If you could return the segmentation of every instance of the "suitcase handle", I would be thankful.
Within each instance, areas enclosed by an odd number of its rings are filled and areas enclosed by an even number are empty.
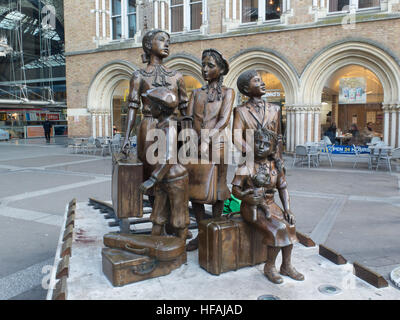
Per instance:
[[[234,215],[237,215],[241,213],[239,212],[232,212],[227,214],[226,213],[225,218],[229,220],[229,219],[233,218]]]
[[[127,250],[136,254],[143,255],[148,255],[149,251],[149,249],[148,248],[140,249],[133,248],[128,245],[130,244],[126,244],[125,246],[125,250],[126,248]]]

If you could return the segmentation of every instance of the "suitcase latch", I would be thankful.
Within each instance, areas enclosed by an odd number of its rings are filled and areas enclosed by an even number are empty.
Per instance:
[[[143,275],[151,273],[156,268],[158,263],[156,262],[158,261],[154,260],[152,261],[143,263],[143,264],[135,266],[132,267],[132,272],[135,274]]]

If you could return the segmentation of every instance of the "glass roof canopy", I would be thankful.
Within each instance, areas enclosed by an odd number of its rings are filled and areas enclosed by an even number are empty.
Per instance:
[[[63,6],[63,0],[0,0],[0,100],[21,99],[25,102],[31,100],[53,101],[53,97],[49,92],[60,92],[60,85],[63,89],[64,94],[57,96],[61,101],[65,100],[65,68],[64,45]],[[55,10],[55,28],[46,28],[42,23],[49,10],[42,11],[46,5],[51,5]],[[54,88],[54,81],[57,81],[57,88]]]

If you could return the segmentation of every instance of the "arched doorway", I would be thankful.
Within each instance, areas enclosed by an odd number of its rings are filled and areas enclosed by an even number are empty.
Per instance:
[[[348,66],[358,66],[366,68],[378,78],[382,87],[383,95],[382,99],[383,125],[383,136],[385,143],[389,144],[394,147],[399,145],[400,141],[399,120],[399,114],[398,110],[400,95],[400,69],[399,60],[391,53],[377,43],[360,39],[349,39],[331,45],[314,56],[304,71],[301,77],[301,89],[300,94],[304,105],[310,105],[320,110],[322,105],[322,93],[328,81],[336,71]],[[319,125],[315,127],[315,141],[321,138],[322,134]],[[318,123],[320,114],[316,112],[316,123]]]
[[[372,135],[383,137],[383,116],[382,103],[384,99],[383,87],[378,77],[372,71],[365,67],[358,65],[348,65],[335,71],[327,81],[324,87],[321,99],[321,114],[320,119],[322,135],[333,122],[337,125],[338,136],[335,143],[342,144],[357,144],[361,145],[370,142]],[[358,128],[360,135],[353,137],[348,134],[351,127]],[[372,123],[368,126],[373,130],[367,134],[364,131],[368,123]]]
[[[118,133],[124,135],[126,131],[127,118],[128,108],[129,82],[128,80],[121,80],[115,88],[112,95],[112,104],[111,121],[113,130],[112,131],[113,136]]]
[[[89,88],[87,106],[88,110],[91,114],[92,132],[92,137],[112,136],[113,132],[112,128],[114,115],[112,114],[114,109],[114,95],[116,95],[116,99],[123,98],[126,94],[126,89],[129,89],[129,82],[133,72],[138,69],[129,62],[120,60],[116,61],[111,61],[101,68],[94,77]],[[121,103],[121,115],[123,107]]]
[[[188,97],[189,99],[193,91],[194,90],[202,87],[202,83],[196,78],[190,75],[183,75],[185,86]]]
[[[240,104],[243,99],[237,89],[236,81],[242,72],[251,69],[257,70],[262,77],[266,85],[268,91],[265,98],[269,102],[277,104],[282,107],[282,134],[286,137],[285,141],[286,149],[291,143],[292,138],[290,121],[285,120],[291,118],[291,112],[288,112],[292,106],[296,104],[298,100],[299,82],[298,76],[294,67],[286,60],[282,54],[265,49],[255,48],[253,49],[248,49],[235,55],[229,59],[230,65],[230,70],[224,82],[226,86],[235,89],[237,98],[237,103]]]

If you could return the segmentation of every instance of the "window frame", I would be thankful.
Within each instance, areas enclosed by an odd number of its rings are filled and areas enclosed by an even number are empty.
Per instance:
[[[121,10],[120,14],[116,15],[113,14],[113,2],[116,0],[111,0],[110,3],[110,26],[111,40],[115,41],[119,41],[124,38],[123,37],[124,32],[123,28],[123,17],[122,19],[123,13],[123,4],[124,0],[121,0]],[[119,38],[115,38],[114,40],[114,19],[120,17],[121,19],[121,37]]]
[[[194,5],[201,3],[201,14],[202,12],[203,13],[204,4],[203,0],[194,0],[194,2],[190,2],[190,0],[188,0],[188,4],[189,8],[188,9],[189,15],[188,24],[190,27],[189,31],[196,31],[200,30],[201,24],[200,27],[197,29],[193,29],[191,28],[192,20],[191,10],[191,6]],[[201,15],[201,19],[202,17],[202,13]]]
[[[359,8],[359,0],[349,0],[349,7],[354,4],[356,11],[362,11],[377,10],[379,9],[380,11],[381,7],[380,3],[379,1],[379,6],[370,7],[366,8]],[[329,11],[330,3],[331,0],[328,0],[327,3],[327,13],[328,15],[335,14],[342,14],[350,12],[349,10],[343,11]]]
[[[172,34],[176,34],[184,32],[185,26],[185,12],[186,14],[185,5],[185,0],[182,1],[182,4],[180,4],[172,5],[172,1],[170,0],[169,1],[169,32]],[[172,9],[177,7],[182,7],[183,9],[183,21],[182,30],[180,31],[172,31]]]
[[[126,39],[133,39],[135,36],[138,30],[137,29],[137,0],[135,0],[135,11],[130,13],[128,9],[129,9],[129,0],[124,0],[122,1],[126,1],[126,8],[125,6],[126,14],[126,24],[125,28],[126,34]],[[129,17],[131,16],[134,15],[135,17],[135,31],[133,36],[131,37],[129,37]]]
[[[258,0],[258,18],[256,21],[244,22],[243,21],[243,0],[240,0],[240,25],[243,26],[249,26],[258,24],[260,20],[263,24],[266,23],[275,23],[280,22],[280,18],[267,20],[265,19],[266,13],[266,2],[269,0]],[[277,1],[282,1],[282,3],[280,7],[281,9],[281,16],[283,13],[283,9],[285,6],[283,2],[287,0],[279,0]],[[262,19],[261,21],[260,17],[261,15]]]
[[[138,30],[137,25],[137,2],[136,0],[135,12],[133,13],[129,13],[128,10],[129,3],[128,0],[121,0],[121,14],[119,15],[113,15],[113,10],[112,12],[113,5],[113,1],[116,1],[114,0],[110,0],[109,4],[110,8],[110,37],[111,41],[118,41],[132,39],[134,38]],[[113,19],[118,17],[121,17],[121,38],[114,38],[114,30],[113,32],[114,23]],[[134,14],[136,23],[135,34],[133,37],[129,37],[129,16],[130,16]]]
[[[195,2],[191,3],[190,0],[183,0],[183,4],[175,5],[171,5],[171,0],[169,0],[168,5],[168,30],[170,34],[178,34],[186,32],[184,31],[191,32],[199,32],[201,28],[197,29],[192,29],[191,26],[191,5],[197,4],[201,3],[201,7],[202,17],[201,15],[202,25],[204,22],[204,8],[206,8],[206,0],[195,0]],[[171,22],[172,18],[171,9],[176,7],[183,7],[183,22],[182,29],[183,30],[179,31],[172,32],[172,24]]]

